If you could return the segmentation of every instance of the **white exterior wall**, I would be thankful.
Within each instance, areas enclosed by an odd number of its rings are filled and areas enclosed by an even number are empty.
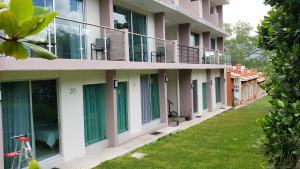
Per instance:
[[[42,80],[57,79],[58,83],[57,87],[58,91],[58,102],[60,137],[60,142],[61,154],[64,161],[69,161],[84,156],[89,151],[93,151],[94,148],[102,148],[107,146],[107,141],[105,140],[85,148],[84,131],[83,95],[83,85],[105,83],[106,77],[105,71],[71,71],[61,72],[57,71],[55,72],[18,72],[0,73],[1,81],[14,81],[37,80]],[[121,143],[137,135],[154,128],[161,124],[160,120],[155,120],[146,124],[142,124],[141,99],[140,76],[144,74],[158,74],[158,70],[146,70],[144,71],[117,71],[116,79],[120,82],[128,82],[128,112],[129,116],[128,119],[129,131],[118,136]],[[41,164],[45,166],[53,165],[59,162],[51,160],[47,160]]]
[[[203,110],[203,99],[205,99],[201,97],[203,96],[202,89],[202,83],[207,82],[206,75],[206,71],[204,70],[193,70],[192,73],[192,80],[197,80],[198,82],[198,108],[199,112],[197,113],[202,113],[206,111],[208,110],[206,109],[207,110]]]
[[[73,71],[71,72],[18,72],[0,73],[1,81],[16,81],[39,80],[44,80],[57,79],[58,85],[57,84],[58,96],[59,127],[60,133],[60,144],[61,154],[65,161],[69,161],[79,157],[83,156],[86,152],[84,137],[84,127],[83,104],[83,85],[105,83],[105,71]]]
[[[217,105],[216,100],[216,96],[215,79],[216,77],[220,77],[220,70],[218,69],[213,70],[211,72],[212,86],[211,90],[212,88],[212,110],[218,109],[221,105],[221,103],[218,103]],[[222,82],[223,82],[221,78],[221,85],[223,85]]]
[[[158,74],[158,70],[151,70],[147,71],[117,71],[117,73],[116,77],[119,82],[128,82],[128,120],[129,124],[128,128],[128,132],[124,133],[119,136],[120,142],[121,142],[131,136],[133,136],[140,133],[141,132],[149,126],[151,126],[152,121],[148,124],[143,125],[142,122],[141,95],[140,78],[141,75],[150,74]],[[155,125],[156,124],[158,123],[154,121]]]

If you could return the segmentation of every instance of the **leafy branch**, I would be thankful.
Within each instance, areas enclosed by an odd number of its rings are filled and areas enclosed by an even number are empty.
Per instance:
[[[28,58],[29,54],[27,49],[32,49],[30,50],[40,58],[50,59],[54,59],[57,57],[47,50],[39,46],[26,42],[21,40],[39,33],[47,27],[58,14],[57,12],[52,12],[48,9],[43,7],[33,5],[32,0],[10,0],[10,4],[6,4],[1,0],[0,1],[0,30],[4,31],[5,36],[0,36],[3,41],[0,45],[0,54],[13,57],[17,59],[24,59]]]

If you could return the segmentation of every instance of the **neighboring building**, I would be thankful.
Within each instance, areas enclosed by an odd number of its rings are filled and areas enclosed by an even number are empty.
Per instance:
[[[223,42],[226,34],[223,28],[223,4],[229,4],[228,0],[93,0],[33,0],[36,5],[45,6],[60,13],[52,25],[34,38],[40,41],[40,45],[57,55],[58,59],[51,61],[37,58],[33,55],[27,60],[17,61],[11,58],[0,57],[0,81],[1,89],[0,114],[3,124],[0,128],[0,147],[0,154],[13,150],[14,143],[10,137],[25,133],[31,137],[34,155],[46,168],[81,157],[92,151],[101,151],[101,148],[118,145],[137,136],[168,124],[168,101],[172,102],[170,109],[191,119],[204,112],[217,110],[226,105],[226,69],[229,59],[224,53]]]
[[[261,88],[261,84],[266,80],[261,72],[258,73],[257,70],[253,69],[247,69],[245,66],[237,65],[227,69],[227,104],[231,106],[237,106],[257,99],[265,95],[265,91]]]

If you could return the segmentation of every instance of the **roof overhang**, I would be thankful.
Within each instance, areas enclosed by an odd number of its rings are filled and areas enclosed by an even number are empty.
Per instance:
[[[224,36],[228,36],[228,33],[224,31],[224,29],[209,22],[199,16],[198,17],[193,14],[190,12],[177,5],[160,0],[115,0],[114,3],[123,5],[121,4],[131,5],[131,6],[142,10],[151,13],[158,13],[162,12],[165,13],[166,23],[167,26],[169,26],[187,23],[191,23],[191,27],[198,29],[203,32],[211,32],[212,35],[221,37]]]
[[[213,64],[197,64],[175,63],[159,63],[141,62],[119,61],[114,61],[92,60],[68,59],[61,59],[49,60],[37,58],[31,58],[23,60],[17,60],[7,57],[9,58],[0,58],[0,72],[7,71],[54,71],[58,70],[62,71],[77,70],[144,70],[167,69],[171,70],[180,69],[193,69],[197,70],[214,69],[223,69],[227,68],[227,65]]]
[[[226,5],[230,3],[230,0],[211,0],[212,3],[216,5]]]

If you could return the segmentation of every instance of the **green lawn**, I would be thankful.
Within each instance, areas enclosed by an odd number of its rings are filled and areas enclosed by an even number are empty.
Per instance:
[[[257,145],[257,140],[262,132],[260,127],[256,120],[262,118],[268,111],[270,107],[267,101],[268,97],[261,100],[246,107],[236,110],[229,111],[223,114],[202,123],[187,130],[183,131],[171,136],[165,137],[154,143],[135,150],[134,152],[141,152],[147,154],[144,158],[139,160],[130,157],[130,153],[110,161],[105,162],[96,168],[99,169],[158,169],[162,168],[171,169],[227,169],[258,169],[263,168],[260,158],[254,145]]]

